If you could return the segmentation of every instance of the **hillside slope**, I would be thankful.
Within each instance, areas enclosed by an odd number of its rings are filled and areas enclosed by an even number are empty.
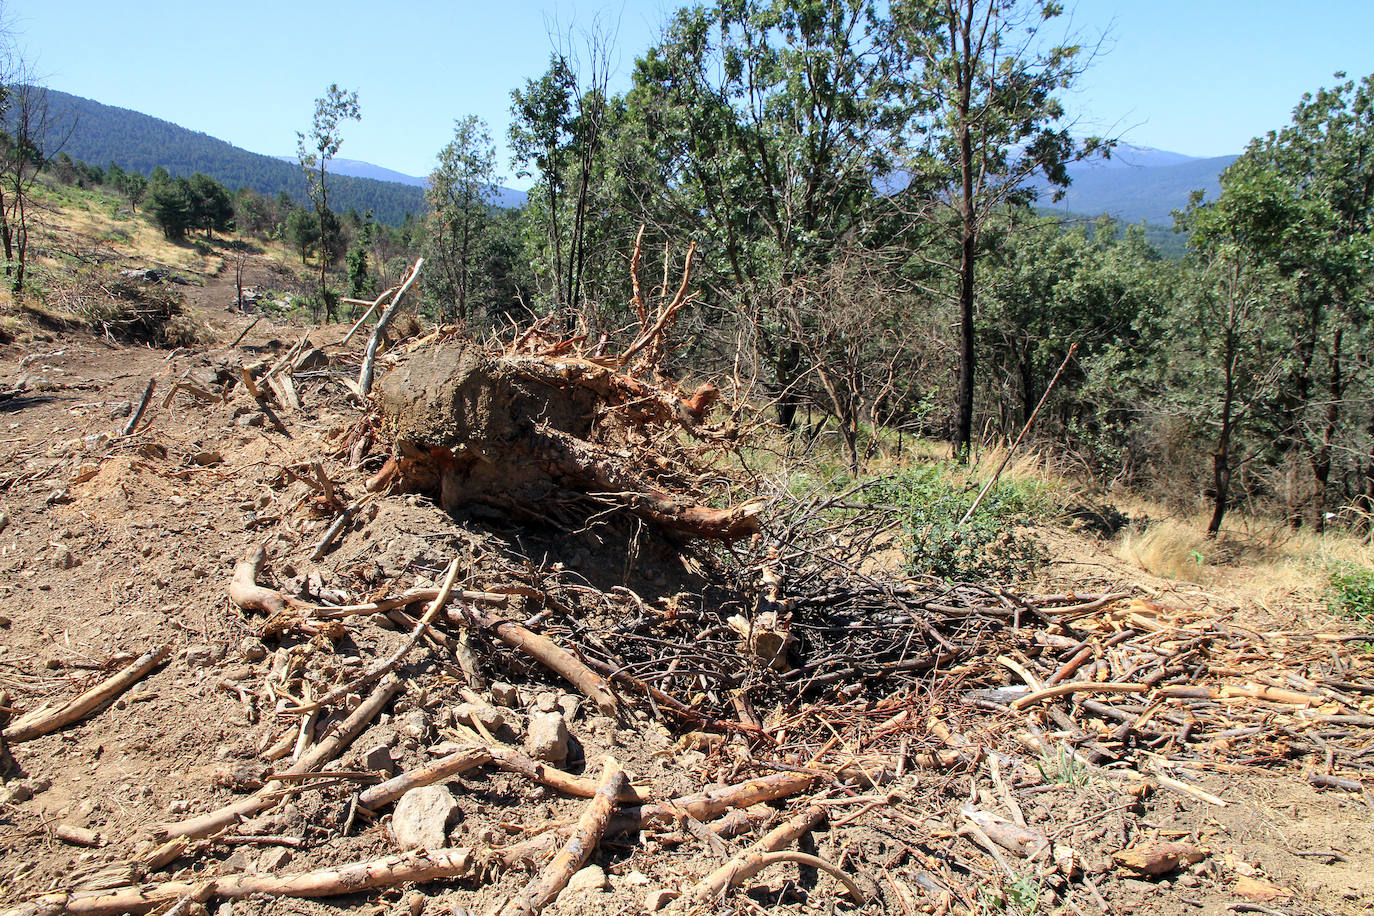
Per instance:
[[[63,153],[100,167],[114,161],[123,168],[147,174],[160,165],[176,176],[204,172],[232,189],[247,187],[271,196],[284,191],[301,202],[307,198],[307,183],[299,167],[273,157],[249,152],[216,138],[132,110],[115,107],[55,90],[46,90],[52,127],[46,142],[49,148],[60,143]],[[340,175],[336,175],[329,188],[331,205],[339,210],[372,211],[379,221],[395,225],[403,221],[407,213],[419,213],[424,209],[423,189],[399,183]]]

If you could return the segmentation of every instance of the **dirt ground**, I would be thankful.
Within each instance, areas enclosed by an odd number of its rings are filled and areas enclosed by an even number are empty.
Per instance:
[[[183,390],[164,400],[178,378],[212,391],[245,364],[283,354],[308,328],[262,318],[233,349],[228,348],[251,319],[234,311],[233,276],[225,270],[185,287],[192,307],[215,338],[203,348],[170,352],[115,343],[87,333],[33,326],[0,350],[0,381],[21,391],[0,404],[0,689],[8,690],[15,716],[68,699],[151,647],[170,646],[171,659],[107,708],[77,724],[11,748],[15,766],[0,787],[0,902],[19,904],[43,892],[241,872],[291,872],[382,856],[396,850],[386,816],[342,830],[356,786],[346,775],[307,788],[239,827],[239,835],[289,838],[292,843],[211,841],[147,874],[130,864],[147,851],[150,826],[210,811],[261,785],[269,770],[262,752],[293,727],[257,701],[258,686],[273,665],[293,658],[324,683],[340,681],[401,645],[406,634],[381,619],[339,637],[259,636],[262,622],[229,604],[225,590],[235,566],[255,545],[267,543],[276,583],[343,604],[438,581],[451,557],[465,558],[468,589],[520,584],[522,571],[502,566],[502,542],[607,589],[620,582],[652,602],[668,600],[693,572],[660,546],[633,550],[611,538],[567,535],[499,517],[454,518],[417,496],[379,496],[360,509],[361,518],[318,563],[307,560],[331,519],[311,509],[312,488],[298,479],[318,460],[346,502],[359,498],[376,461],[354,469],[340,444],[363,416],[332,372],[355,373],[364,341],[338,346],[348,326],[309,328],[310,342],[330,354],[328,368],[296,375],[303,409],[275,411],[280,425],[244,397],[207,401]],[[1007,752],[1004,765],[1026,824],[1078,850],[1083,878],[1017,865],[1015,883],[961,830],[963,805],[1014,815],[983,769],[913,770],[850,802],[840,793],[810,847],[878,895],[860,909],[831,882],[787,865],[766,871],[721,906],[734,911],[992,912],[1357,914],[1374,911],[1374,801],[1368,792],[1314,788],[1304,777],[1321,761],[1243,759],[1174,773],[1224,805],[1159,786],[1140,799],[1108,774],[1026,757],[1011,738],[1014,717],[971,705],[947,710],[969,741]],[[494,674],[519,688],[507,737],[518,740],[527,704],[569,702],[575,743],[567,768],[594,776],[597,761],[611,753],[662,798],[749,775],[730,748],[694,747],[638,706],[616,722],[512,655],[493,650]],[[1256,630],[1347,632],[1310,597],[1260,605],[1236,590],[1214,590],[1153,578],[1115,558],[1090,532],[1047,534],[1059,560],[1053,575],[1083,591],[1127,588],[1147,600],[1230,618]],[[637,841],[632,835],[603,845],[595,860],[607,873],[606,889],[564,894],[553,912],[637,913],[654,889],[682,889],[750,841],[748,837],[702,845],[689,832]],[[344,772],[368,771],[370,751],[385,746],[397,770],[411,770],[463,736],[452,714],[463,678],[440,645],[412,663],[430,672],[419,689],[407,689],[340,759]],[[488,767],[449,781],[461,811],[448,837],[454,845],[497,846],[533,825],[576,816],[585,803]],[[314,901],[263,897],[207,904],[219,914],[488,912],[520,887],[522,875],[491,876]],[[1184,841],[1205,850],[1202,861],[1156,878],[1129,878],[1110,856],[1143,838]],[[145,429],[127,438],[119,434],[150,377],[158,379]],[[75,845],[57,838],[59,825],[95,831],[97,846]],[[252,284],[270,287],[274,279],[259,265],[248,272]],[[1333,653],[1366,653],[1359,643],[1334,641]],[[961,881],[954,894],[932,876],[953,874]]]

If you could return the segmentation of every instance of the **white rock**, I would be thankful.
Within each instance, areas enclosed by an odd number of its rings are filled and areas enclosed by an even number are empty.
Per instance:
[[[572,893],[598,893],[607,890],[609,886],[606,874],[599,866],[587,866],[575,873],[569,880],[566,890]]]
[[[436,849],[446,847],[448,825],[458,814],[458,805],[452,793],[443,785],[416,788],[406,793],[397,804],[392,819],[391,830],[399,846],[403,849]]]
[[[566,760],[568,752],[569,733],[566,722],[561,714],[554,712],[537,712],[531,715],[525,742],[526,751],[537,759],[553,763],[560,764]]]
[[[495,707],[485,704],[474,704],[465,702],[453,708],[454,716],[457,721],[466,725],[471,725],[474,719],[480,722],[483,727],[490,731],[496,731],[502,728],[506,723],[505,715]]]

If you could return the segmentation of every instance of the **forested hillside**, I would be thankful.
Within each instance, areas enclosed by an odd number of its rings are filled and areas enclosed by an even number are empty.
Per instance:
[[[1068,171],[1072,181],[1059,202],[1051,202],[1047,196],[1044,205],[1062,211],[1091,214],[1106,213],[1127,223],[1146,222],[1153,225],[1173,226],[1173,213],[1186,207],[1191,191],[1202,190],[1208,198],[1214,198],[1219,190],[1219,177],[1223,170],[1236,160],[1236,155],[1157,165],[1137,165],[1128,163],[1116,168],[1100,161],[1080,163]]]
[[[159,165],[174,176],[187,177],[200,171],[232,189],[249,188],[271,197],[285,191],[298,201],[308,200],[307,182],[299,167],[270,156],[248,152],[219,139],[147,115],[54,90],[47,90],[49,133],[46,149],[57,145],[72,158],[103,167],[112,161],[127,171],[138,171],[148,176]],[[423,189],[398,183],[338,175],[331,181],[331,200],[338,210],[372,211],[377,220],[392,225],[400,224],[407,213],[418,214],[424,207]]]

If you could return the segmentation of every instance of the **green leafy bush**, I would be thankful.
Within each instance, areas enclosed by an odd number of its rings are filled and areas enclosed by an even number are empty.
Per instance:
[[[1374,570],[1348,564],[1340,566],[1333,570],[1330,579],[1333,609],[1374,627]]]
[[[957,469],[939,463],[908,469],[885,479],[872,490],[874,502],[889,505],[901,515],[908,573],[931,575],[945,580],[1016,579],[1032,576],[1048,558],[1045,549],[1023,530],[1034,514],[1044,511],[1044,497],[1037,485],[1020,481],[1000,481],[990,490],[967,523],[960,521],[977,496],[978,483],[960,481]]]

